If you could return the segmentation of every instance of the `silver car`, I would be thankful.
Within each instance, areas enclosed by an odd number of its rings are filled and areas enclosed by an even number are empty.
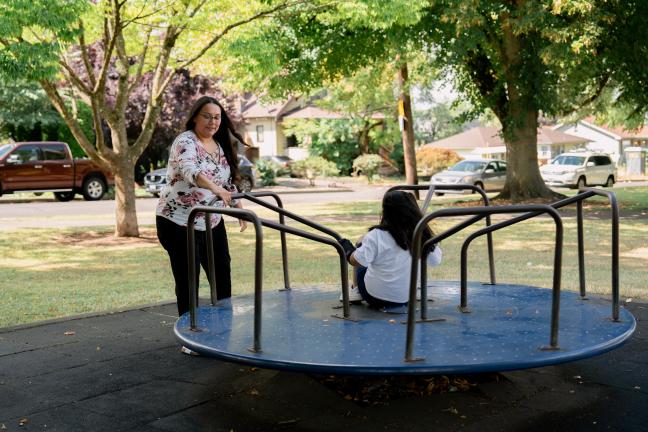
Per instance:
[[[453,191],[443,189],[443,184],[469,184],[477,186],[487,191],[503,189],[506,179],[506,162],[501,160],[493,159],[483,159],[466,159],[449,168],[431,177],[431,182],[437,185],[436,191],[437,195]]]
[[[587,151],[573,151],[559,155],[548,164],[541,167],[540,171],[543,179],[547,185],[559,187],[570,187],[581,188],[593,185],[602,185],[608,187],[613,187],[617,177],[616,168],[609,155],[596,153]]]

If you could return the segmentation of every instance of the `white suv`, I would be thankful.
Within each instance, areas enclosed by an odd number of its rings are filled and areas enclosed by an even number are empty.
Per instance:
[[[540,171],[543,179],[547,185],[551,186],[580,188],[593,185],[602,185],[606,187],[612,187],[616,179],[616,169],[614,164],[608,155],[599,153],[574,151],[561,154],[556,157],[547,165],[541,166]]]

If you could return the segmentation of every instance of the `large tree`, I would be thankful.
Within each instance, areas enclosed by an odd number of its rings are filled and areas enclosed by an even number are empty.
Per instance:
[[[647,30],[641,19],[646,15],[647,2],[612,0],[433,0],[425,1],[403,0],[352,0],[341,3],[322,2],[322,8],[278,22],[263,35],[279,62],[265,64],[276,69],[275,79],[265,80],[271,88],[308,87],[324,79],[334,79],[352,73],[359,68],[394,59],[398,55],[407,60],[413,53],[427,55],[430,62],[445,70],[463,96],[471,102],[474,117],[487,110],[492,111],[501,123],[509,164],[506,184],[501,197],[518,201],[541,197],[553,197],[553,192],[545,186],[540,175],[537,160],[537,132],[539,115],[556,116],[579,110],[595,101],[609,88],[614,88],[616,101],[633,106],[636,118],[642,119],[646,109],[646,69],[641,67],[648,43]]]
[[[135,208],[134,167],[138,158],[150,142],[154,127],[163,106],[165,90],[173,79],[175,70],[187,68],[199,62],[224,37],[237,28],[290,6],[291,2],[270,0],[241,2],[230,0],[219,1],[217,6],[206,0],[99,0],[91,2],[84,0],[13,0],[0,6],[0,73],[6,79],[20,75],[40,83],[54,106],[63,118],[80,145],[89,156],[114,174],[116,186],[116,236],[138,236],[139,232]],[[150,86],[139,135],[133,140],[127,139],[127,108],[131,94],[146,72],[151,72]],[[96,139],[92,140],[80,126],[75,110],[65,96],[69,92],[92,108]],[[105,125],[110,136],[110,146],[106,144]]]
[[[420,22],[426,36],[437,48],[435,60],[454,74],[458,87],[470,100],[479,112],[489,108],[501,122],[503,137],[506,144],[509,171],[502,197],[518,201],[530,198],[553,196],[540,177],[537,160],[537,133],[539,117],[563,115],[579,110],[595,101],[608,89],[613,88],[622,101],[633,104],[641,112],[645,112],[645,91],[637,91],[637,85],[646,79],[646,73],[635,66],[631,68],[620,66],[629,59],[636,59],[636,51],[646,53],[648,39],[636,39],[634,35],[646,35],[646,26],[639,22],[642,11],[646,13],[646,3],[614,0],[588,1],[553,0],[473,0],[468,2],[457,0],[434,0]]]

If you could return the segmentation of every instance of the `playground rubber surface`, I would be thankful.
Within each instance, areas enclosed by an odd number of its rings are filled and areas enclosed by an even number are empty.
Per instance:
[[[622,347],[594,357],[563,364],[483,376],[464,377],[473,384],[466,391],[450,387],[447,391],[419,396],[407,395],[385,401],[356,401],[343,391],[324,385],[322,378],[303,373],[255,368],[202,356],[182,355],[173,333],[176,317],[175,304],[160,305],[100,315],[75,317],[0,330],[0,430],[17,431],[275,431],[343,431],[456,431],[643,431],[648,429],[648,303],[629,302],[623,305],[636,317],[636,331]]]

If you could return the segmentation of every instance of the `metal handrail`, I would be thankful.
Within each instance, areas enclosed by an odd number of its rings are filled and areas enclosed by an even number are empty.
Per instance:
[[[284,290],[291,290],[289,277],[288,256],[285,231],[280,231],[280,236],[282,259],[282,265],[284,280]],[[257,197],[272,197],[276,202],[278,208],[283,208],[283,202],[277,193],[273,192],[245,192],[244,198],[250,200],[249,196]],[[278,216],[280,224],[285,225],[285,219],[283,214],[280,212]]]
[[[345,320],[350,318],[348,277],[348,268],[344,249],[337,241],[326,237],[314,234],[276,222],[260,218],[252,211],[243,209],[197,206],[191,210],[188,221],[188,238],[187,247],[189,271],[190,306],[190,327],[192,331],[199,331],[196,321],[196,311],[198,304],[195,267],[196,263],[195,250],[195,234],[194,230],[195,220],[198,213],[204,213],[207,225],[205,229],[210,229],[209,213],[223,214],[252,222],[255,227],[256,240],[255,261],[254,325],[254,345],[250,350],[254,352],[261,352],[262,306],[262,226],[299,236],[333,246],[337,250],[340,262],[343,297],[343,312]],[[213,254],[208,261],[208,273],[214,275]],[[214,247],[208,244],[214,240],[207,234],[208,250]]]
[[[210,229],[209,214],[213,213],[222,214],[246,220],[254,224],[256,241],[255,248],[255,297],[254,301],[255,307],[254,312],[255,316],[254,325],[254,344],[251,350],[255,352],[261,352],[261,313],[262,303],[261,299],[262,287],[263,238],[261,221],[253,211],[243,209],[196,206],[190,211],[187,226],[187,249],[188,265],[190,316],[190,330],[199,331],[196,322],[196,309],[198,305],[198,293],[196,281],[195,230],[195,219],[199,213],[204,213],[206,221],[206,229]],[[205,232],[208,243],[208,248],[212,248],[212,256],[208,263],[208,274],[213,275],[214,270],[213,257],[213,240],[209,230]]]
[[[614,192],[593,188],[583,188],[580,192],[593,193],[597,195],[607,197],[611,208],[611,233],[612,237],[611,241],[612,253],[611,271],[612,275],[612,318],[614,322],[619,322],[619,298],[620,294],[619,275],[619,212],[618,203]],[[582,265],[583,271],[583,289],[584,287],[584,252]],[[580,217],[582,220],[582,203],[579,208],[581,213]],[[582,223],[581,230],[582,231]],[[582,240],[582,232],[581,233]]]
[[[232,199],[245,199],[275,212],[279,214],[279,223],[285,226],[285,217],[288,217],[298,222],[308,226],[321,232],[329,235],[337,241],[341,240],[342,236],[335,231],[318,223],[311,221],[285,209],[279,195],[273,192],[246,192],[242,193],[235,193],[231,195]],[[280,230],[282,257],[283,272],[284,278],[284,289],[290,289],[288,259],[285,232]],[[277,203],[276,207],[266,201],[259,199],[261,197],[273,197]],[[217,196],[207,204],[212,207],[216,202],[222,200]]]
[[[603,196],[608,198],[611,209],[612,229],[612,249],[611,253],[612,259],[612,321],[619,322],[619,216],[618,205],[615,194],[612,192],[594,188],[583,188],[577,195],[557,201],[549,205],[554,208],[558,209],[574,203],[577,203],[577,226],[578,248],[579,276],[579,291],[581,298],[586,299],[584,256],[583,211],[583,201],[594,196]],[[492,226],[508,226],[542,214],[542,212],[531,212],[499,223]],[[437,242],[455,233],[452,233],[429,240],[425,243]],[[485,233],[489,234],[493,231],[482,230],[472,234],[476,237]],[[466,279],[463,275],[464,268],[462,263],[462,286],[466,283]],[[467,238],[464,243],[470,241]],[[462,306],[466,306],[462,300]]]
[[[284,281],[284,289],[289,290],[290,288],[290,283],[288,267],[288,258],[285,232],[280,232],[280,237],[282,257],[282,262]],[[283,203],[279,195],[273,192],[247,192],[245,193],[238,193],[232,194],[232,199],[246,199],[250,200],[250,196],[257,198],[260,197],[271,197],[276,201],[277,205],[276,207],[283,209]],[[216,202],[222,200],[217,196],[206,205],[213,206]],[[279,223],[285,224],[284,214],[279,213]],[[212,303],[215,303],[215,291],[212,289]],[[210,286],[214,285],[210,279]],[[267,202],[263,201],[261,202],[265,203]]]
[[[563,232],[562,221],[557,211],[549,205],[538,204],[532,205],[499,206],[443,209],[424,216],[415,228],[412,246],[412,259],[410,279],[410,291],[409,296],[405,361],[417,361],[413,356],[414,329],[416,310],[416,293],[418,266],[418,262],[421,258],[421,242],[424,229],[431,220],[440,217],[446,217],[475,215],[476,217],[470,219],[471,223],[475,223],[480,219],[489,215],[496,214],[527,212],[533,211],[543,213],[547,213],[552,216],[556,225],[556,243],[554,257],[554,275],[552,295],[552,307],[550,345],[548,349],[558,349],[558,331],[559,309],[560,279]],[[499,229],[492,226],[483,230],[494,230]],[[426,301],[422,298],[422,304]]]
[[[244,193],[236,193],[231,195],[232,199],[239,199],[244,198],[273,211],[278,213],[281,226],[286,227],[284,217],[285,216],[319,231],[332,237],[336,240],[335,245],[339,247],[339,241],[343,238],[336,231],[284,209],[282,202],[278,195],[272,192],[248,192]],[[343,253],[344,259],[344,265],[341,260],[341,266],[344,266],[342,283],[343,289],[342,295],[343,299],[343,312],[344,318],[350,318],[350,308],[348,288],[348,272],[346,259]],[[305,231],[298,230],[294,231],[286,230],[275,228],[281,232],[282,244],[282,254],[284,269],[284,278],[286,289],[290,289],[288,282],[288,269],[287,252],[285,244],[285,231],[296,235],[296,232],[304,233],[310,235]],[[258,199],[260,196],[272,196],[277,202],[279,206],[274,206],[268,202]],[[216,197],[209,203],[212,205],[221,199]],[[333,245],[334,243],[328,242],[324,242]],[[316,238],[306,237],[314,240]],[[271,222],[264,219],[265,222]]]
[[[295,235],[329,245],[334,247],[338,253],[340,262],[340,271],[342,288],[343,318],[348,319],[350,318],[349,285],[348,287],[348,265],[344,249],[337,240],[333,240],[329,238],[292,227],[274,222],[260,217],[259,219],[263,226]]]
[[[395,190],[423,190],[428,189],[428,193],[438,187],[444,190],[457,190],[455,191],[471,190],[480,194],[484,203],[484,206],[490,206],[490,201],[484,190],[477,186],[470,184],[452,184],[450,185],[429,183],[431,184],[413,185],[397,185],[389,188],[387,192]],[[492,237],[489,233],[487,240],[487,247],[489,260],[490,280],[490,284],[495,285],[496,283],[496,279],[494,259],[494,253]],[[428,253],[433,243],[428,240],[422,251],[422,263]],[[491,219],[489,214],[485,219],[487,227],[491,225]],[[423,305],[422,310],[427,309],[427,305]],[[422,276],[425,280],[427,275]],[[422,287],[424,291],[426,290]]]

